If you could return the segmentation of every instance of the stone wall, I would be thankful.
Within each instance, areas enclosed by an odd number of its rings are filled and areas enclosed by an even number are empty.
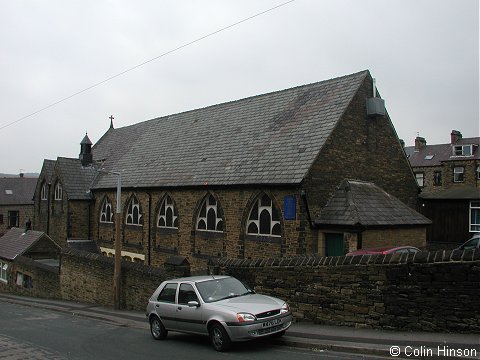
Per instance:
[[[63,249],[60,277],[61,294],[63,299],[90,304],[96,304],[113,307],[113,280],[114,262],[113,258],[72,249]],[[121,309],[145,310],[147,300],[162,281],[184,275],[183,267],[179,273],[174,270],[167,271],[138,263],[122,262],[120,292],[121,290]]]
[[[296,320],[308,320],[322,324],[418,331],[436,331],[480,333],[480,250],[474,251],[455,251],[423,252],[415,255],[400,254],[377,256],[335,257],[322,257],[312,256],[278,259],[252,260],[236,260],[230,259],[220,260],[211,270],[216,273],[233,275],[254,287],[256,291],[285,299],[290,303]]]

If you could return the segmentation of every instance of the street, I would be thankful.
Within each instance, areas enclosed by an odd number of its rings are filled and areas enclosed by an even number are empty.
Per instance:
[[[149,332],[145,330],[122,326],[100,320],[85,318],[48,310],[5,302],[0,302],[0,359],[59,359],[139,359],[160,357],[174,359],[240,359],[244,358],[255,359],[289,360],[293,358],[301,360],[314,359],[368,359],[368,357],[358,355],[323,351],[319,349],[304,350],[274,345],[267,341],[238,343],[227,353],[219,353],[213,350],[207,338],[174,333],[170,333],[165,341],[154,341]]]

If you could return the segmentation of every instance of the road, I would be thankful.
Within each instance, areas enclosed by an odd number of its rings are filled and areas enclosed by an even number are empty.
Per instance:
[[[312,350],[304,350],[272,345],[269,341],[237,343],[228,354],[215,352],[208,342],[208,338],[175,333],[169,333],[167,340],[155,341],[146,330],[122,326],[101,320],[80,317],[39,308],[4,302],[0,302],[0,358],[12,360],[21,359],[46,359],[53,360],[76,359],[113,359],[117,360],[158,358],[194,360],[205,359],[242,359],[289,360],[328,359],[332,360],[347,359],[369,359],[359,355]]]

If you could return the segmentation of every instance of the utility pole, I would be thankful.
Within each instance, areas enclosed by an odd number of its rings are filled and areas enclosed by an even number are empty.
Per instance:
[[[122,213],[121,204],[121,172],[111,172],[112,174],[117,175],[117,184],[116,217],[115,246],[114,273],[114,280],[113,284],[114,296],[114,309],[119,311],[120,307],[120,290],[121,268],[121,238],[120,240],[121,230]]]
[[[98,171],[118,176],[117,177],[116,208],[115,225],[115,242],[114,269],[113,284],[114,306],[115,311],[120,309],[120,294],[121,272],[121,226],[122,218],[121,195],[121,173],[116,171],[109,171],[104,169],[100,169]]]

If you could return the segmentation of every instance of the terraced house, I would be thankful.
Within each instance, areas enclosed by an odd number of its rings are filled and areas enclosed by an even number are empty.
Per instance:
[[[414,146],[404,148],[408,157],[421,190],[421,212],[434,221],[427,235],[428,242],[434,247],[457,246],[471,237],[473,233],[480,232],[480,137],[463,138],[462,133],[457,130],[452,130],[449,143],[427,145],[426,139],[417,135]]]
[[[116,129],[113,124],[93,147],[87,136],[82,142],[79,159],[58,158],[54,163],[46,161],[37,185],[35,225],[58,234],[51,236],[61,243],[68,238],[95,238],[104,254],[112,254],[115,235],[115,219],[117,174],[121,174],[121,235],[123,256],[131,260],[161,266],[169,257],[181,255],[194,268],[202,268],[207,260],[219,257],[254,258],[314,253],[325,255],[340,255],[355,248],[394,243],[424,246],[428,220],[416,212],[418,187],[398,137],[381,99],[374,96],[372,79],[368,70],[342,77],[163,117]],[[401,208],[397,216],[384,217],[381,222],[357,223],[352,215],[347,223],[337,221],[330,205],[327,219],[321,216],[323,208],[345,183],[344,179],[351,179],[363,189],[374,191],[380,203],[370,202],[366,207],[384,206],[385,211]],[[352,198],[359,187],[354,185],[354,191],[344,198],[353,206]],[[59,186],[63,195],[56,194]],[[388,198],[398,199],[389,203]]]

